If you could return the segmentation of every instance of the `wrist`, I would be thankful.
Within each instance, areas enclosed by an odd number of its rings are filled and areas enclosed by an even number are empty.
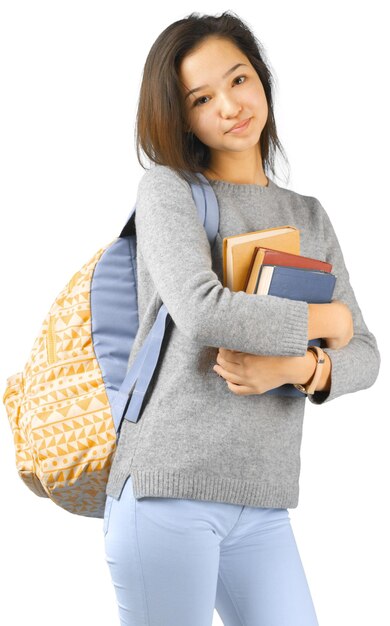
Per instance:
[[[317,386],[316,391],[329,391],[331,386],[331,377],[332,363],[330,358],[327,352],[324,352],[325,362],[323,367],[322,372],[321,378]]]
[[[291,371],[294,371],[293,380],[288,380],[293,384],[301,385],[307,389],[312,382],[315,376],[318,363],[316,354],[311,350],[307,350],[305,357],[294,357],[301,360],[297,361]],[[331,383],[332,362],[327,352],[322,351],[323,359],[324,361],[321,367],[321,374],[315,386],[315,391],[330,391]],[[309,359],[310,355],[313,355],[313,359]]]
[[[291,357],[292,361],[289,368],[288,375],[288,383],[306,385],[310,383],[314,375],[317,364],[316,356],[311,350],[307,350],[306,355],[299,357]]]

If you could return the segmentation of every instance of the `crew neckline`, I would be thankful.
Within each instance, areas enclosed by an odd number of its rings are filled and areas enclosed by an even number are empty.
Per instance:
[[[266,192],[275,189],[276,185],[268,176],[268,185],[262,185],[254,183],[235,183],[221,179],[209,179],[206,177],[207,181],[212,185],[222,189],[233,190],[237,189],[238,190],[248,191],[252,190],[259,190],[262,192]]]

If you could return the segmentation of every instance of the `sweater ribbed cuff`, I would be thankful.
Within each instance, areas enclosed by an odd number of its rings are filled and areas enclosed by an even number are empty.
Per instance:
[[[283,328],[284,332],[279,334],[280,342],[280,347],[279,352],[280,356],[305,356],[308,344],[308,332],[309,310],[308,303],[304,301],[288,300]]]
[[[316,392],[312,396],[308,396],[309,400],[314,404],[323,404],[332,400],[346,393],[351,376],[351,372],[350,367],[346,367],[345,353],[341,350],[336,350],[327,348],[323,348],[323,351],[327,353],[331,361],[331,381],[329,390]]]

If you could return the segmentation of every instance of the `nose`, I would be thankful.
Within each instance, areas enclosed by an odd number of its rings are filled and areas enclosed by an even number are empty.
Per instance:
[[[235,117],[239,114],[243,107],[232,97],[225,95],[221,95],[220,109],[220,113],[223,118],[227,118]]]

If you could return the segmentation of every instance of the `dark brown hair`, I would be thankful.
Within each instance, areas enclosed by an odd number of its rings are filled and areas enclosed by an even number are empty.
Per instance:
[[[265,60],[265,54],[262,46],[245,23],[234,12],[226,11],[219,16],[203,15],[192,13],[186,17],[171,24],[158,36],[150,50],[145,63],[138,104],[136,128],[136,146],[138,161],[145,170],[141,158],[140,149],[155,163],[172,167],[188,182],[196,182],[195,172],[201,172],[210,165],[210,149],[192,133],[186,132],[188,128],[181,81],[179,75],[180,66],[184,57],[211,36],[227,39],[237,46],[246,56],[256,71],[263,85],[268,105],[268,117],[260,138],[261,155],[264,172],[271,171],[275,176],[274,158],[277,148],[287,161],[287,158],[277,135],[273,109],[273,78]]]

